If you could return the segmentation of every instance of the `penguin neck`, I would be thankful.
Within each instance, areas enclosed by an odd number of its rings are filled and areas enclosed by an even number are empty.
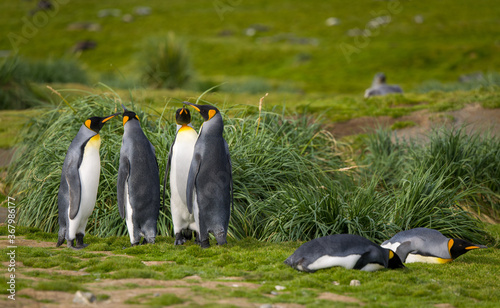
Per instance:
[[[138,131],[138,130],[142,131],[139,121],[135,120],[129,120],[129,121],[125,123],[124,128],[124,133],[126,133],[134,131]]]
[[[221,115],[218,112],[213,118],[206,121],[202,124],[199,135],[201,135],[203,131],[203,136],[204,135],[213,135],[220,136],[223,134],[223,130],[224,126]]]

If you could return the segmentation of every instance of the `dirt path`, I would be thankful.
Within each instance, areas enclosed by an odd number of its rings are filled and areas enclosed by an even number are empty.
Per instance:
[[[241,277],[225,277],[221,279],[213,280],[202,279],[198,276],[187,276],[182,279],[172,280],[161,280],[141,278],[115,279],[97,279],[92,282],[80,285],[100,299],[95,303],[86,305],[74,303],[75,293],[67,292],[38,290],[33,288],[26,288],[16,292],[16,301],[7,300],[5,295],[0,296],[0,307],[10,308],[29,307],[63,308],[70,307],[107,307],[111,308],[128,307],[145,307],[141,304],[168,294],[173,295],[185,301],[185,303],[172,306],[181,308],[187,304],[198,306],[210,304],[221,305],[235,305],[239,307],[244,307],[300,308],[305,306],[299,304],[283,303],[266,304],[250,302],[248,299],[239,297],[229,298],[225,296],[221,298],[217,296],[221,289],[233,291],[240,289],[251,290],[259,288],[260,284],[244,282]],[[89,275],[84,269],[77,271],[62,270],[53,268],[34,268],[24,265],[20,259],[16,261],[16,278],[21,279],[28,279],[38,283],[47,279],[25,274],[33,271],[68,276],[82,276]],[[360,300],[347,296],[326,292],[319,294],[318,299],[332,301],[332,306],[336,303],[364,305]],[[16,237],[16,246],[51,248],[55,248],[55,243],[28,239],[21,237]],[[121,256],[110,252],[94,251],[88,250],[92,253],[103,254],[100,260],[104,260],[111,256]],[[0,236],[0,249],[10,246],[6,236]],[[192,287],[197,289],[204,288],[203,295],[193,295]],[[148,266],[157,265],[167,261],[142,262]],[[2,268],[7,269],[8,262],[3,262]],[[7,271],[3,271],[6,280],[9,274]],[[268,298],[273,298],[277,295],[269,294]]]
[[[466,105],[462,110],[439,112],[436,113],[425,110],[414,112],[408,115],[397,118],[393,118],[388,116],[374,117],[365,117],[357,118],[344,122],[333,124],[327,128],[338,138],[351,135],[365,133],[367,129],[373,129],[380,126],[385,127],[389,127],[395,123],[404,121],[416,123],[416,126],[400,129],[395,131],[397,136],[401,138],[425,138],[427,133],[434,129],[445,126],[458,128],[465,124],[467,132],[477,131],[484,132],[491,130],[491,133],[497,136],[500,136],[500,109],[486,109],[477,104]]]

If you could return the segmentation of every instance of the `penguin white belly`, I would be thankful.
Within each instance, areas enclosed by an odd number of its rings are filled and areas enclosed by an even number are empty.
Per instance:
[[[306,267],[310,270],[315,270],[332,267],[336,266],[340,266],[348,269],[352,269],[361,256],[362,255],[355,254],[342,257],[332,256],[326,255],[321,257],[317,259]]]
[[[452,259],[447,259],[436,257],[428,256],[424,256],[416,254],[411,254],[410,252],[407,257],[405,263],[418,263],[416,262],[423,263],[440,264],[447,263],[452,261]]]
[[[382,246],[381,247],[392,250],[394,253],[397,249],[401,244],[400,242],[395,242],[393,243],[389,242],[385,244],[380,245]]]
[[[199,228],[195,228],[194,215],[189,213],[187,208],[186,193],[187,181],[195,144],[197,139],[197,135],[194,129],[187,127],[182,127],[177,134],[176,140],[172,149],[172,156],[170,176],[171,200],[171,208],[174,225],[174,233],[180,232],[181,229],[189,228],[197,232]]]
[[[376,263],[369,263],[364,266],[364,267],[359,270],[364,271],[371,271],[369,272],[377,271],[384,268],[384,266],[380,264]]]
[[[79,173],[81,189],[81,193],[80,204],[78,212],[74,219],[69,219],[69,238],[74,240],[76,233],[81,233],[85,234],[85,230],[87,222],[95,206],[100,174],[100,158],[99,154],[100,142],[100,138],[98,134],[90,139],[85,147],[81,164],[79,169]]]
[[[128,231],[131,242],[131,243],[135,243],[139,241],[141,239],[135,239],[134,236],[134,226],[132,217],[133,213],[133,211],[132,207],[130,203],[128,183],[128,179],[125,183],[125,203],[126,223]]]

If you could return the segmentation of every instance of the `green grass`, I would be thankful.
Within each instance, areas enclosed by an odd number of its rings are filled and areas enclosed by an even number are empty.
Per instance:
[[[317,299],[321,293],[328,292],[356,298],[371,307],[387,306],[392,307],[404,306],[425,307],[445,303],[458,307],[494,307],[500,299],[497,290],[500,286],[497,275],[500,271],[500,251],[497,247],[472,251],[445,265],[423,264],[407,264],[406,270],[384,270],[376,272],[365,272],[335,268],[320,270],[313,274],[299,272],[282,263],[303,242],[269,243],[248,238],[236,241],[231,239],[226,247],[215,246],[204,250],[190,242],[181,247],[176,247],[170,242],[160,242],[156,244],[127,248],[113,248],[112,253],[120,255],[127,254],[131,258],[101,256],[99,263],[113,264],[113,273],[108,266],[98,267],[88,267],[82,270],[90,275],[74,277],[62,274],[48,274],[26,265],[21,271],[32,278],[43,279],[32,282],[25,279],[19,280],[18,291],[31,286],[38,290],[53,290],[73,293],[91,288],[96,278],[100,281],[115,279],[118,287],[121,278],[151,278],[160,281],[176,280],[193,275],[200,276],[202,282],[213,281],[213,287],[209,288],[196,280],[187,281],[190,285],[177,287],[188,289],[176,296],[165,293],[155,297],[153,291],[128,299],[128,304],[164,305],[183,302],[190,307],[195,306],[194,297],[202,297],[207,304],[214,305],[220,300],[245,299],[251,303],[262,304],[294,303],[314,307],[327,307],[332,305],[332,301]],[[56,247],[43,249],[54,258],[66,256],[77,257],[82,252]],[[42,258],[41,249],[25,248],[18,256],[18,260],[29,258]],[[139,264],[143,260],[170,261],[160,265],[131,269],[131,264]],[[500,240],[498,225],[488,228],[496,241]],[[362,281],[360,287],[352,287],[348,284],[354,279]],[[127,288],[142,288],[137,284],[128,283]],[[231,280],[228,285],[226,277],[240,277],[240,280]],[[96,239],[96,244],[105,244],[107,239]],[[276,291],[276,285],[284,286],[286,290]],[[241,283],[252,283],[254,287],[244,287]],[[93,245],[85,249],[98,252]],[[37,239],[46,239],[40,232]],[[110,292],[109,288],[95,294]],[[135,275],[142,272],[154,275]],[[5,255],[5,249],[0,251],[1,255]],[[57,265],[52,269],[63,269]],[[20,232],[19,237],[27,233]],[[6,230],[4,225],[0,230]],[[277,295],[270,294],[277,291]]]
[[[407,91],[429,80],[445,82],[456,81],[461,74],[487,70],[499,66],[496,19],[500,12],[495,0],[490,0],[472,4],[466,1],[424,1],[398,2],[391,14],[388,2],[362,0],[355,6],[336,1],[313,4],[301,1],[262,1],[226,3],[226,12],[220,16],[212,1],[172,1],[167,4],[160,0],[148,1],[153,13],[148,16],[136,16],[133,23],[123,23],[120,17],[99,18],[97,14],[100,9],[117,8],[125,14],[134,12],[134,7],[145,5],[139,0],[129,0],[120,2],[76,0],[70,4],[61,5],[35,33],[18,44],[19,53],[22,57],[37,59],[48,56],[56,58],[71,54],[71,48],[76,42],[88,39],[96,41],[98,47],[78,55],[80,61],[93,72],[96,82],[103,73],[110,72],[127,79],[138,76],[137,65],[140,61],[139,53],[146,38],[164,35],[170,30],[185,40],[193,58],[193,66],[202,78],[213,83],[232,81],[235,77],[264,79],[271,83],[277,81],[310,92],[345,93],[362,93],[369,85],[376,71],[385,71],[390,83],[398,83]],[[0,50],[13,50],[8,33],[21,36],[25,18],[32,20],[27,14],[34,6],[33,2],[7,2],[0,3],[0,28],[7,30],[0,40]],[[372,31],[372,36],[356,38],[347,35],[348,30],[356,28],[364,30],[372,18],[389,14],[391,22]],[[74,22],[95,22],[101,25],[101,31],[68,31],[67,26]],[[253,24],[268,26],[268,31],[257,32],[255,36],[245,36],[245,30]],[[325,23],[328,17],[338,17],[341,25],[329,27]],[[357,50],[346,58],[341,46],[352,45]],[[414,22],[414,15],[422,15],[425,21],[420,24]],[[230,32],[229,36],[218,35],[223,31]],[[75,13],[73,5],[81,8]]]

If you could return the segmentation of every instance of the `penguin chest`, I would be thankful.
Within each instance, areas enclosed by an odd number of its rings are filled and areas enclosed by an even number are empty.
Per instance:
[[[171,192],[173,196],[180,198],[183,204],[186,204],[186,191],[187,181],[193,155],[194,148],[197,138],[196,132],[191,128],[181,128],[178,133],[175,143],[172,149],[172,156],[170,176],[170,180]]]
[[[90,139],[85,147],[81,164],[79,170],[81,189],[81,197],[79,213],[75,219],[79,216],[83,218],[88,218],[92,212],[94,208],[96,200],[99,181],[100,173],[100,158],[99,154],[100,142],[100,138],[98,134]]]
[[[410,253],[407,257],[405,263],[421,263],[442,264],[450,262],[453,260],[451,258],[447,259],[433,256],[425,256],[417,254]]]

